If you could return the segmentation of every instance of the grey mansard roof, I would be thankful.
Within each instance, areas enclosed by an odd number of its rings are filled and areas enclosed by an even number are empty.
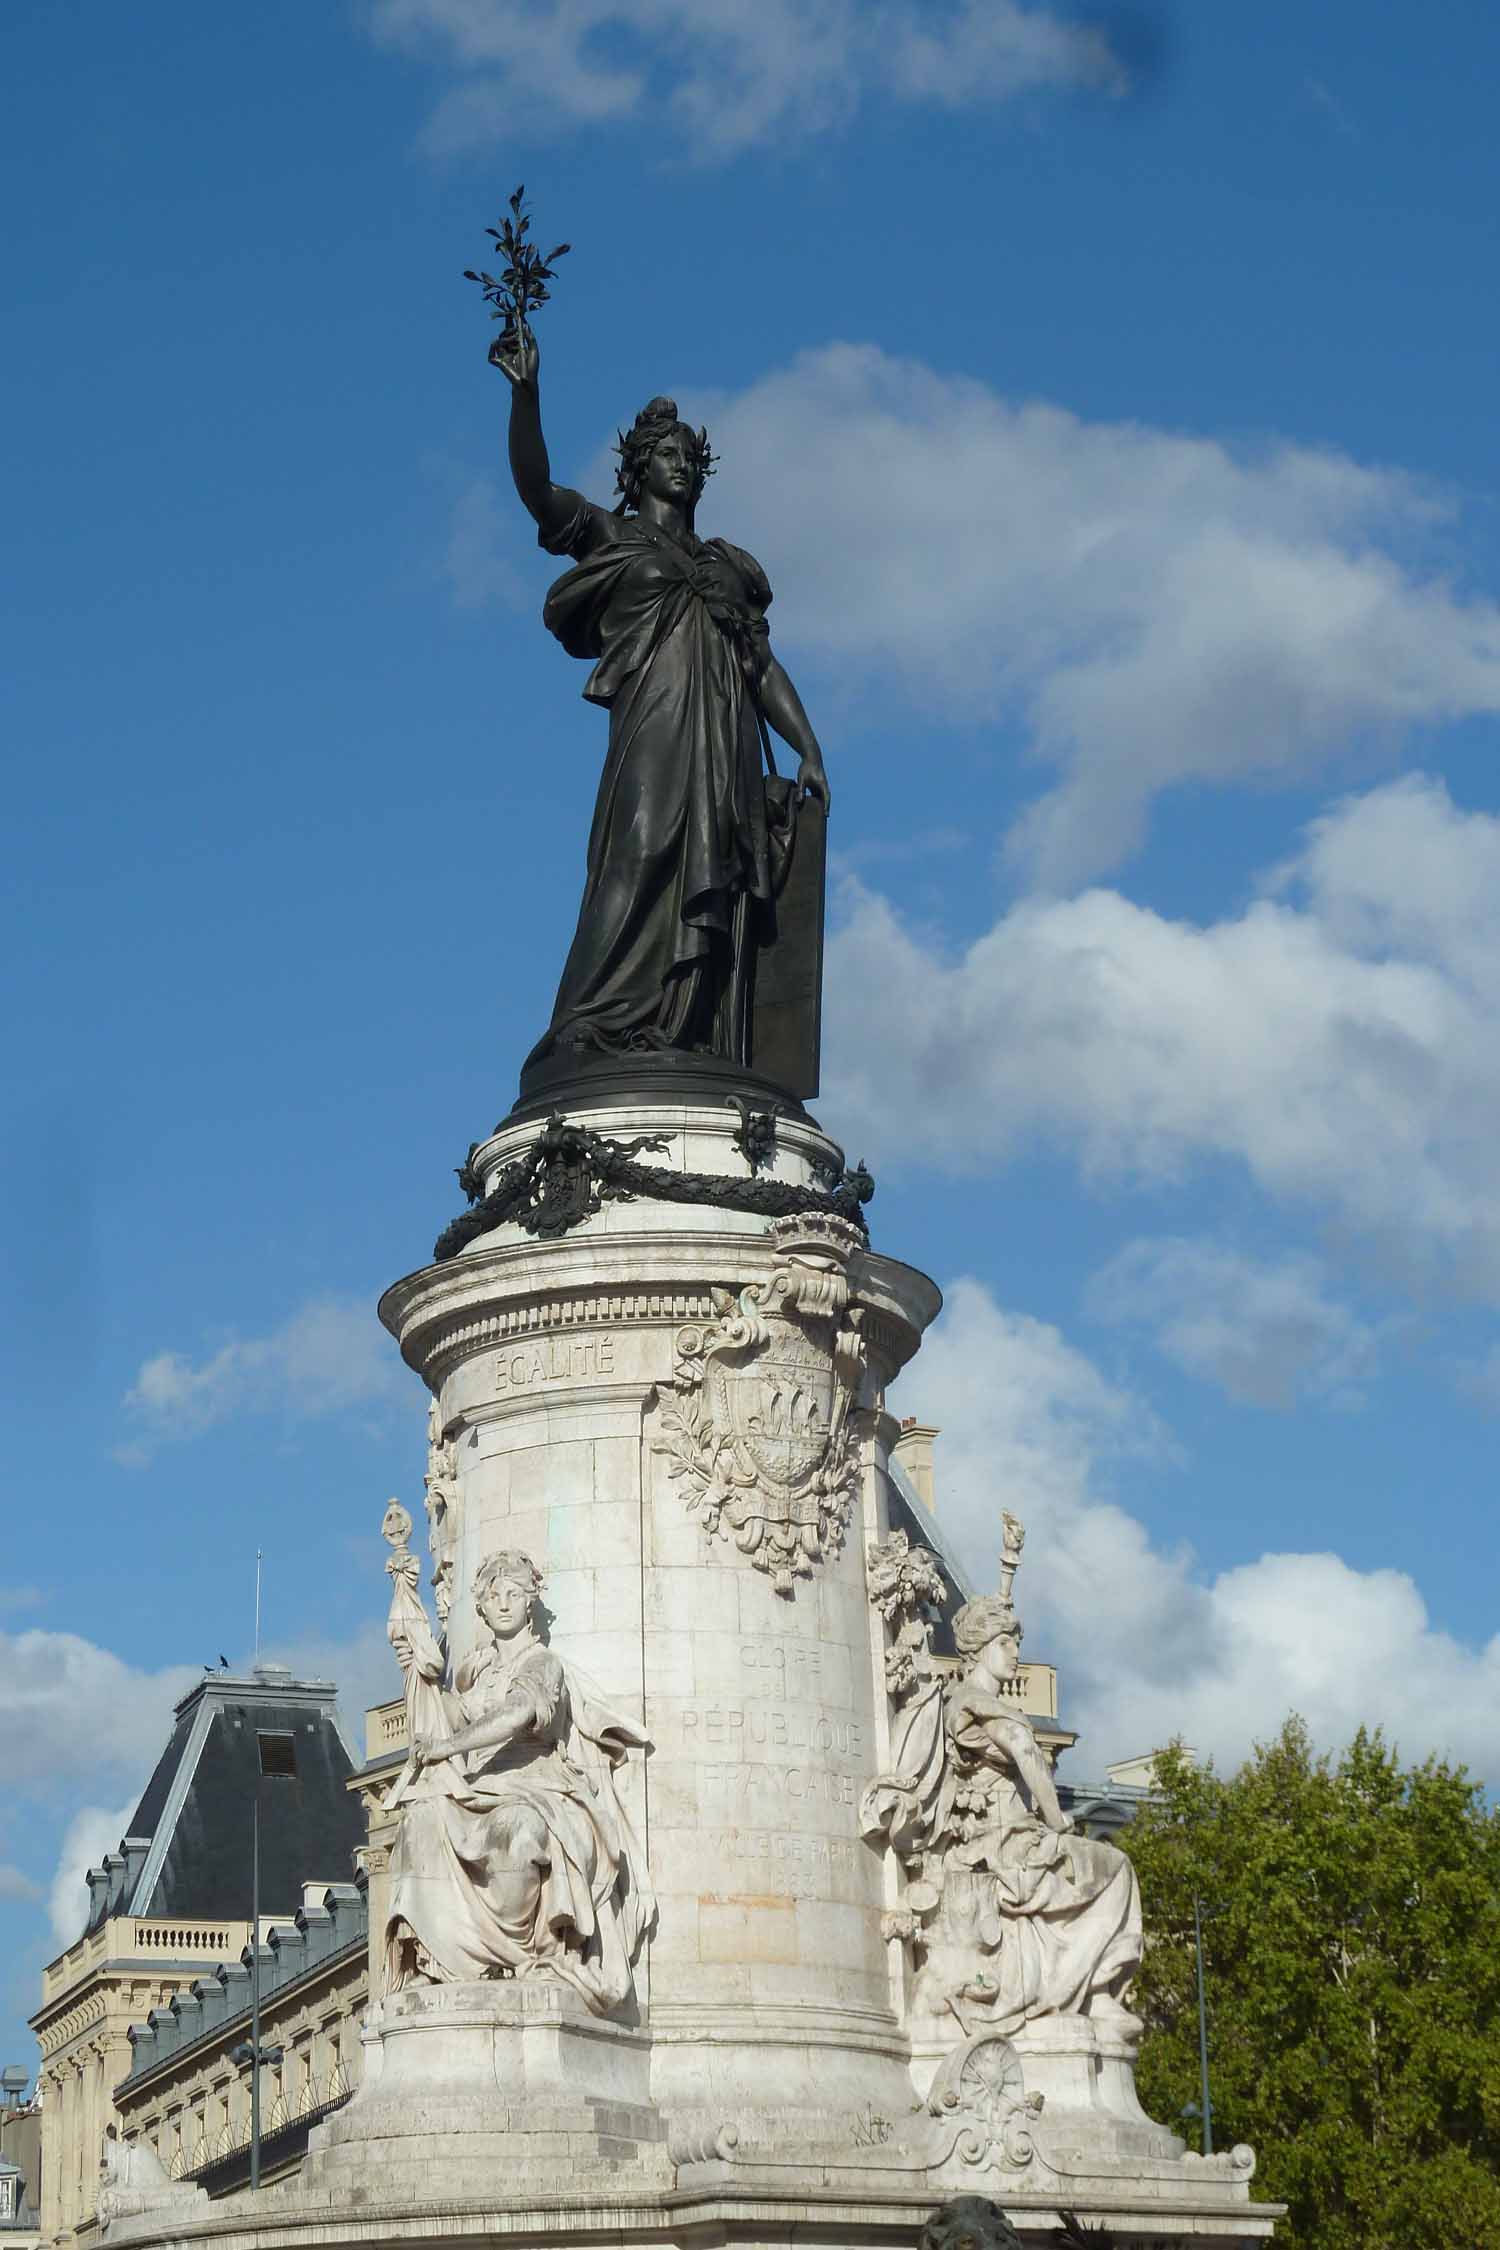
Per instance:
[[[175,1708],[173,1733],[143,1793],[119,1851],[89,1872],[89,1931],[113,1915],[159,1918],[248,1920],[251,1912],[251,1837],[260,1730],[291,1734],[296,1742],[297,1777],[261,1780],[261,1889],[263,1913],[289,1915],[308,1880],[348,1881],[356,1848],[364,1841],[364,1817],[345,1785],[355,1765],[338,1723],[332,1683],[297,1680],[281,1667],[259,1666],[249,1678],[211,1672]]]

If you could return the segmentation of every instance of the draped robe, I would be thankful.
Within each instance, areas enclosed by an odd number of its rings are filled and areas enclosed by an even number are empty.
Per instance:
[[[917,1987],[937,2010],[956,1991],[969,2014],[982,2003],[985,2023],[1009,2034],[1035,2016],[1089,2013],[1118,2004],[1141,1959],[1141,1903],[1134,1867],[1122,1852],[1105,1842],[1050,1829],[1035,1815],[1002,1739],[1005,1726],[1025,1723],[1013,1709],[965,1677],[953,1682],[928,1681],[898,1715],[893,1730],[893,1767],[867,1786],[860,1808],[861,1833],[888,1842],[903,1860],[923,1855],[927,1918],[921,1931],[930,1966]],[[962,1838],[955,1817],[960,1789],[979,1781],[987,1790],[987,1812],[974,1833]]]
[[[408,1934],[416,1939],[441,1981],[477,1980],[501,1973],[549,1973],[572,1985],[598,2014],[620,2005],[632,1990],[632,1961],[655,1915],[640,1844],[615,1786],[614,1768],[646,1739],[631,1719],[603,1703],[584,1676],[534,1640],[513,1654],[483,1648],[461,1666],[449,1699],[457,1726],[473,1725],[503,1707],[527,1707],[529,1724],[509,1745],[435,1760],[403,1787],[401,1824],[393,1853],[386,1935],[389,1989],[403,1982]]]
[[[563,494],[571,513],[543,547],[576,560],[549,591],[543,620],[570,654],[593,661],[583,695],[610,711],[609,744],[590,835],[584,896],[548,1032],[528,1060],[528,1068],[563,1048],[607,1053],[676,1046],[748,1063],[754,953],[770,932],[774,896],[791,842],[786,829],[769,825],[755,692],[770,652],[765,617],[772,590],[755,558],[724,540],[679,539],[637,517],[614,515],[574,493]]]

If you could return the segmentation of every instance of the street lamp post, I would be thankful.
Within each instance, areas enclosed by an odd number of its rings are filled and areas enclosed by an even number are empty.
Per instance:
[[[260,1843],[261,1781],[267,1778],[297,1779],[295,1736],[290,1731],[266,1731],[256,1731],[256,1768],[253,1785],[252,1838],[251,2038],[234,2049],[232,2059],[250,2073],[250,2161],[249,2184],[253,2191],[261,2185],[261,2067],[281,2061],[281,2046],[261,2046],[260,1935]]]
[[[260,2100],[261,2080],[260,1981],[260,1773],[257,1769],[254,1784],[252,1862],[251,2001],[251,2061],[250,2094],[251,2110],[250,2187],[258,2190],[260,2183],[260,2147],[261,2133]]]
[[[1200,2097],[1202,2132],[1202,2153],[1206,2156],[1213,2154],[1212,2114],[1210,2092],[1205,1979],[1202,1932],[1202,1899],[1195,1893],[1193,1902],[1197,1987],[1200,2075]]]

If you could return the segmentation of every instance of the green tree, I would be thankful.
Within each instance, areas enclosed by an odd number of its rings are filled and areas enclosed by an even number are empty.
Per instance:
[[[1202,1898],[1215,2148],[1246,2140],[1258,2151],[1256,2192],[1290,2206],[1276,2240],[1288,2250],[1500,2250],[1500,1818],[1465,1772],[1434,1760],[1405,1770],[1379,1733],[1360,1732],[1338,1760],[1314,1756],[1304,1724],[1294,1717],[1231,1778],[1192,1765],[1175,1747],[1158,1761],[1162,1802],[1140,1814],[1119,1839],[1139,1868],[1148,1944],[1134,2003],[1147,2025],[1138,2077],[1145,2107],[1197,2140],[1198,2057],[1192,1902]]]

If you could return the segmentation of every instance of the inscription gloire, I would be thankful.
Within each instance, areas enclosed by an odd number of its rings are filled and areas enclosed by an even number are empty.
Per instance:
[[[587,1335],[575,1337],[550,1337],[512,1346],[501,1354],[496,1364],[496,1390],[504,1396],[554,1383],[594,1376],[613,1376],[616,1339],[611,1335]]]
[[[807,1698],[821,1683],[824,1671],[822,1651],[814,1645],[776,1640],[757,1640],[744,1643],[740,1651],[741,1664],[748,1673],[758,1676],[756,1691],[784,1698]]]

